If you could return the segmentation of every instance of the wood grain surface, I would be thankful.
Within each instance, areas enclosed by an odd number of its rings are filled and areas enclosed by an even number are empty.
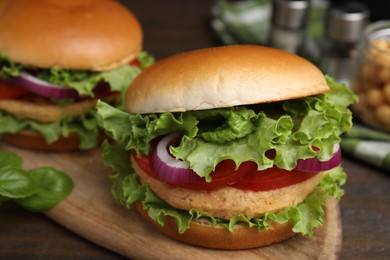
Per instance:
[[[174,240],[156,230],[136,213],[134,209],[128,210],[116,204],[111,195],[109,177],[110,169],[103,165],[100,148],[88,152],[66,153],[55,153],[51,154],[29,151],[2,144],[1,149],[15,152],[23,157],[27,169],[43,166],[50,166],[67,172],[74,182],[74,189],[69,197],[58,205],[45,213],[48,217],[81,236],[99,245],[129,258],[142,259],[150,259],[160,257],[167,259],[187,259],[189,255],[193,259],[214,259],[222,257],[224,259],[283,259],[289,257],[296,259],[312,259],[320,255],[322,259],[337,259],[341,248],[341,226],[338,202],[329,199],[327,208],[324,226],[316,231],[314,236],[310,239],[298,236],[278,244],[258,249],[229,251],[223,250],[214,250],[191,246]]]

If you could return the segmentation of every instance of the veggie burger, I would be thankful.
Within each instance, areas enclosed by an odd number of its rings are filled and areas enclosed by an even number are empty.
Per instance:
[[[24,0],[5,0],[0,2],[0,139],[23,147],[42,150],[64,150],[87,149],[95,147],[103,136],[99,130],[95,116],[96,112],[95,106],[98,98],[119,107],[122,95],[132,80],[153,59],[142,50],[143,33],[139,22],[129,10],[118,2],[110,0],[70,0],[66,1],[56,0],[42,0],[38,1]]]
[[[243,249],[259,247],[287,239],[298,233],[310,237],[315,229],[322,224],[327,198],[332,196],[338,199],[344,194],[340,186],[345,182],[346,176],[340,165],[341,156],[339,147],[340,135],[352,127],[352,115],[347,106],[356,101],[356,97],[346,86],[335,82],[303,58],[277,49],[257,46],[244,45],[219,47],[189,51],[160,60],[146,69],[134,79],[126,94],[125,104],[126,110],[119,110],[102,101],[97,104],[99,123],[116,142],[104,144],[104,161],[114,169],[112,192],[118,202],[129,208],[134,205],[141,215],[165,233],[184,242],[204,247],[227,249]]]

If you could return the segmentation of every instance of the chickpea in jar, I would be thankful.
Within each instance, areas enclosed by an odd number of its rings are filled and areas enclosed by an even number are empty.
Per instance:
[[[353,87],[353,89],[359,97],[359,102],[353,106],[354,113],[365,123],[374,127],[390,132],[390,21],[381,21],[368,26],[365,32],[365,37],[364,48],[361,53],[361,57],[359,69]]]

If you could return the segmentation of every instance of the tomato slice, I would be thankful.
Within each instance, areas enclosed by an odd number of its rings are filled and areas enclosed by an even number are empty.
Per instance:
[[[110,84],[104,83],[106,82],[102,82],[98,84],[93,90],[94,93],[96,98],[103,98],[113,96],[119,96],[119,91],[112,91],[109,85]]]
[[[229,186],[240,181],[242,179],[250,172],[254,171],[255,167],[254,163],[246,162],[242,163],[236,171],[235,168],[235,162],[231,160],[225,160],[217,165],[215,171],[210,174],[212,181],[208,182],[203,178],[196,182],[183,184],[176,184],[173,186],[179,186],[184,188],[193,189],[207,189],[205,190],[211,189],[215,189],[220,188],[225,186]]]
[[[235,169],[235,165],[234,161],[230,160],[225,160],[217,165],[216,170],[209,175],[212,177],[212,181],[208,182],[203,178],[199,179],[198,181],[189,183],[181,184],[168,184],[175,187],[179,187],[198,190],[201,189],[209,190],[210,189],[216,189],[224,186],[231,185],[237,182],[243,178],[247,173],[255,170],[256,165],[250,162],[246,162],[241,164],[237,171]],[[150,155],[145,155],[141,157],[134,157],[137,163],[141,168],[145,172],[152,177],[161,181],[164,181],[156,175],[153,171],[150,166]]]
[[[130,65],[137,67],[138,67],[142,66],[140,64],[140,62],[137,58],[133,60],[130,62]]]
[[[139,167],[144,171],[150,175],[153,175],[153,172],[150,166],[150,157],[149,155],[145,155],[141,157],[137,157],[135,151],[132,151],[132,154]],[[157,175],[156,176],[155,174],[156,178],[158,178]]]
[[[302,182],[318,174],[317,172],[306,172],[294,170],[289,171],[275,167],[260,171],[257,170],[257,165],[252,162],[245,162],[241,164],[237,171],[235,169],[235,163],[231,160],[225,160],[217,165],[216,170],[209,176],[213,177],[211,182],[206,182],[203,178],[195,182],[183,184],[168,184],[174,187],[179,187],[197,190],[206,190],[217,189],[226,186],[230,186],[241,190],[262,191],[266,191],[285,187]],[[145,155],[141,157],[134,156],[137,163],[141,168],[145,172],[150,176],[161,181],[164,181],[154,173],[150,166],[150,155]]]
[[[238,182],[232,185],[233,187],[244,190],[259,191],[267,191],[281,188],[285,187],[302,182],[318,174],[318,172],[306,172],[295,170],[289,171],[275,167],[260,171],[254,171],[249,173],[242,179]]]
[[[20,86],[7,83],[8,82],[2,81],[0,79],[0,99],[10,99],[28,95],[32,93]]]

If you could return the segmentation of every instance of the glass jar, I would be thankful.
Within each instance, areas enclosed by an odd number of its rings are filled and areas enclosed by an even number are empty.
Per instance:
[[[363,122],[376,128],[390,132],[390,20],[386,20],[373,23],[366,27],[362,41],[360,54],[359,65],[355,80],[353,84],[353,89],[359,97],[359,102],[353,106],[353,111]]]

